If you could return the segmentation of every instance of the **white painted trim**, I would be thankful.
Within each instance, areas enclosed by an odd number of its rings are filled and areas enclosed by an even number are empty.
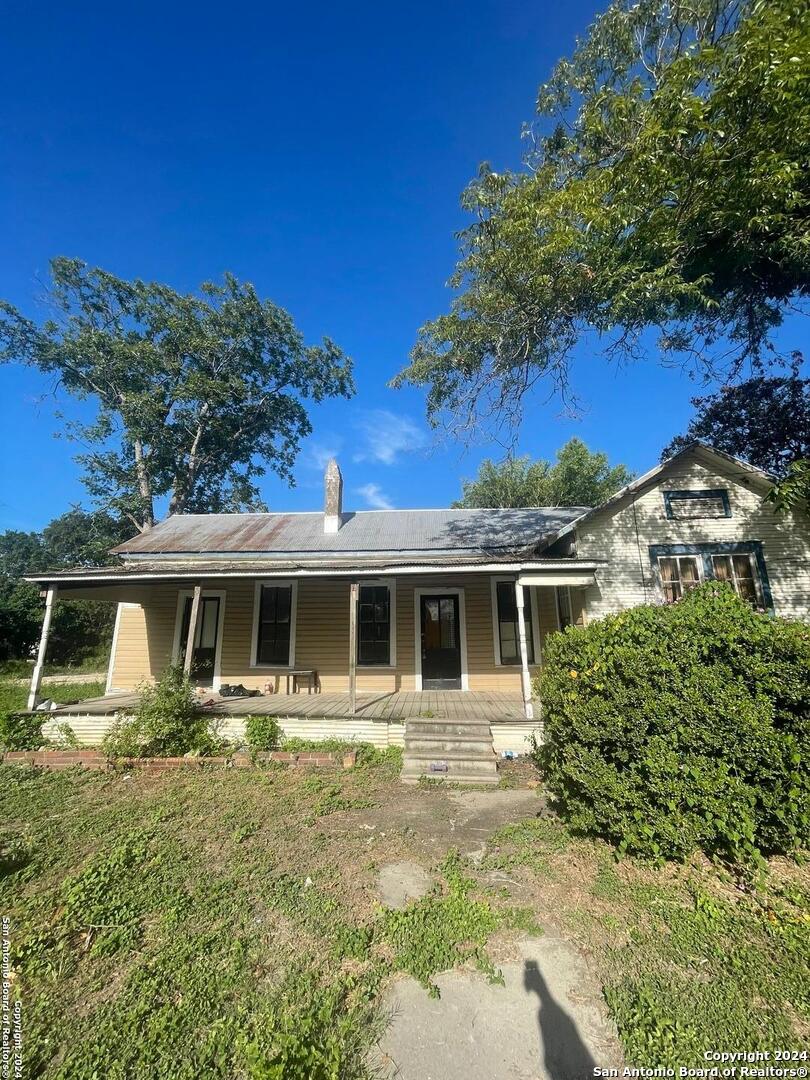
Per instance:
[[[531,678],[528,661],[528,652],[525,623],[525,602],[526,596],[524,587],[518,579],[514,584],[518,623],[518,628],[521,674],[521,686],[525,716],[527,720],[533,720],[533,714]]]
[[[115,662],[122,607],[122,603],[118,602],[116,609],[116,613],[107,674],[105,685],[105,694],[109,694],[112,689],[112,681]]]
[[[217,633],[217,641],[214,662],[214,672],[212,680],[212,689],[218,692],[221,681],[221,656],[224,631],[224,623],[226,596],[226,590],[202,589],[200,597],[201,601],[209,597],[216,597],[220,599]],[[172,662],[177,664],[180,654],[180,643],[184,603],[186,599],[193,597],[193,590],[179,590],[178,595],[172,655]]]
[[[491,581],[491,607],[493,634],[493,643],[494,661],[496,666],[514,670],[520,670],[520,663],[510,664],[503,664],[501,657],[497,602],[497,583],[504,582],[514,587],[515,583],[514,576],[492,576]],[[540,638],[539,621],[540,614],[537,594],[535,587],[528,587],[532,616],[532,641],[535,661],[529,666],[533,668],[541,666],[542,658],[542,651]]]
[[[110,694],[115,689],[113,686],[113,678],[117,649],[122,609],[140,608],[141,605],[133,603],[119,602],[117,605],[113,636],[112,638],[109,663],[105,688],[105,694]]]
[[[467,651],[465,593],[464,587],[446,586],[437,585],[432,587],[418,587],[414,589],[415,663],[415,691],[422,691],[421,630],[421,596],[442,595],[456,595],[458,599],[459,629],[461,661],[461,691],[469,691]]]
[[[557,572],[548,574],[540,574],[532,573],[519,575],[519,583],[524,586],[555,587],[569,586],[588,587],[596,584],[596,578],[595,573],[586,573],[582,572],[572,573]]]
[[[443,563],[396,564],[362,568],[357,566],[348,569],[327,565],[292,571],[288,569],[278,572],[278,579],[339,577],[348,576],[357,579],[362,573],[409,575],[526,572],[545,567],[571,567],[569,560],[540,560],[532,562],[455,564],[449,568]],[[117,584],[142,581],[154,581],[170,583],[174,581],[199,580],[201,570],[189,570],[89,575],[80,575],[55,573],[50,576],[24,576],[23,580],[46,585],[50,583],[91,585],[98,582],[111,582]],[[274,577],[272,567],[235,571],[207,572],[208,579],[250,578],[268,580]],[[609,564],[606,559],[576,560],[579,568],[596,569]],[[183,561],[193,563],[196,559],[189,557]],[[215,559],[206,557],[205,561],[210,562]],[[138,561],[130,558],[130,565]]]
[[[255,582],[254,591],[253,614],[249,666],[252,670],[285,672],[295,667],[295,657],[297,626],[297,581],[290,579],[268,579],[264,578]],[[288,586],[291,590],[290,623],[290,636],[289,659],[287,665],[265,664],[257,662],[258,634],[261,590],[264,586],[271,587]]]
[[[378,578],[358,578],[357,582],[361,590],[365,585],[380,586],[387,586],[389,591],[390,650],[389,663],[385,665],[369,664],[362,664],[359,659],[359,640],[358,644],[358,656],[357,669],[370,672],[377,671],[385,672],[395,670],[397,665],[397,641],[396,604],[397,582],[395,577],[380,577]],[[359,609],[358,611],[358,635],[359,633]]]

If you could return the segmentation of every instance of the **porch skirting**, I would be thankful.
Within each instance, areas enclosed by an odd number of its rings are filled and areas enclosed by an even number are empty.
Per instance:
[[[370,743],[380,750],[391,746],[404,746],[405,734],[405,720],[361,718],[278,716],[278,722],[284,736],[316,740],[339,739]],[[98,747],[114,722],[115,716],[73,712],[69,715],[50,715],[43,725],[43,736],[54,737],[58,736],[57,725],[67,723],[81,744]],[[531,750],[531,737],[541,740],[541,725],[536,721],[514,721],[491,724],[494,750],[498,754],[505,752],[525,754]],[[230,740],[238,740],[244,737],[246,716],[217,717],[221,734]]]

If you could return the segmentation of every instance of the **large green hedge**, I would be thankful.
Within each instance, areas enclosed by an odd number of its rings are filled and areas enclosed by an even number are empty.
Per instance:
[[[741,862],[756,859],[762,854],[786,853],[809,844],[810,825],[810,627],[756,613],[725,585],[706,583],[675,605],[641,606],[549,638],[537,692],[542,703],[545,742],[535,753],[558,809],[575,830],[607,838],[621,849],[658,857],[683,858],[696,848]]]

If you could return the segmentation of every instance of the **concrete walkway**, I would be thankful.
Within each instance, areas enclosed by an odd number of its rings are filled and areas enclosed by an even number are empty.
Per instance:
[[[408,978],[395,983],[386,1003],[394,1016],[374,1058],[387,1078],[399,1080],[590,1080],[594,1067],[621,1067],[623,1060],[615,1031],[606,1016],[600,989],[577,950],[559,937],[548,934],[518,942],[519,959],[500,965],[506,986],[490,985],[482,974],[454,971],[437,977],[442,998],[433,1000],[417,982]]]

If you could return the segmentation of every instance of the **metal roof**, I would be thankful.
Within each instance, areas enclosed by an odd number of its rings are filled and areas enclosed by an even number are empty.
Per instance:
[[[292,556],[371,553],[376,552],[422,554],[474,554],[521,551],[534,547],[585,513],[587,507],[564,507],[556,508],[370,511],[344,514],[338,533],[325,534],[322,513],[209,514],[171,516],[151,529],[112,550],[126,557],[243,553]]]

